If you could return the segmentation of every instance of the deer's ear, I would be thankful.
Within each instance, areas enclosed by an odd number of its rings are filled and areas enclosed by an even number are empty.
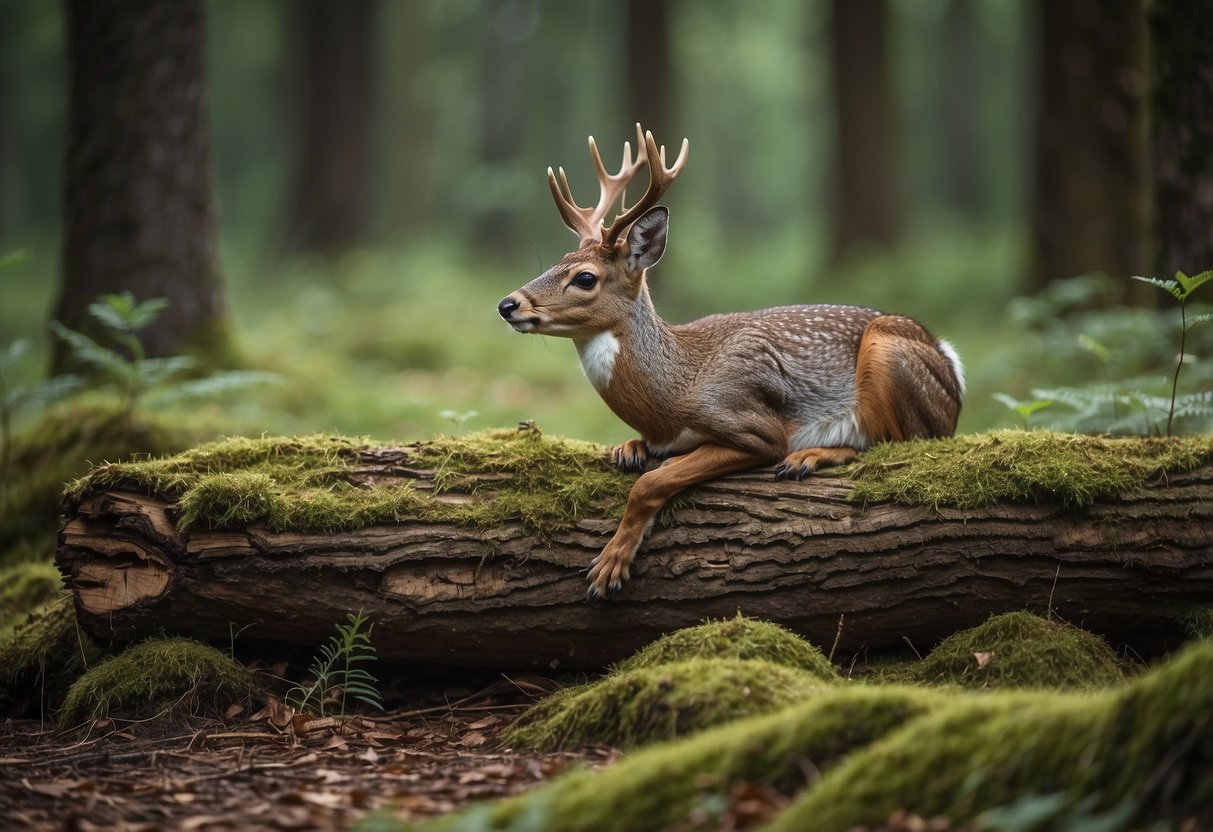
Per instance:
[[[647,212],[634,222],[628,233],[627,242],[629,251],[628,270],[633,273],[653,267],[660,259],[664,252],[667,240],[669,215],[668,209],[658,205]]]

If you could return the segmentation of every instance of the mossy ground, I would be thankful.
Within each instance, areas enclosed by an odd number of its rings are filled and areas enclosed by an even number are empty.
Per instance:
[[[245,670],[227,655],[208,645],[185,638],[150,639],[133,646],[118,655],[105,660],[82,675],[71,685],[59,715],[60,725],[70,727],[91,719],[119,714],[133,718],[146,717],[172,711],[221,713],[226,706],[242,697],[247,684]]]
[[[1167,473],[1188,471],[1213,460],[1213,435],[1161,438],[1111,438],[1046,431],[1005,430],[984,434],[960,435],[952,438],[881,444],[868,450],[842,472],[856,482],[849,499],[859,502],[898,502],[936,507],[981,508],[1001,500],[1038,503],[1056,503],[1069,507],[1084,507],[1098,499],[1125,494]]]
[[[800,670],[824,682],[838,681],[838,671],[816,647],[788,630],[774,623],[747,618],[739,614],[732,619],[706,622],[698,626],[681,629],[656,640],[616,666],[615,672],[625,672],[633,669],[699,658],[714,659],[762,660]]]
[[[1064,622],[1043,618],[1027,612],[1012,612],[993,616],[977,627],[959,632],[942,641],[925,659],[906,668],[905,676],[916,682],[954,684],[972,688],[1098,688],[1113,685],[1125,679],[1124,667],[1107,643],[1097,636]]]
[[[100,659],[103,651],[77,627],[74,608],[69,597],[57,597],[33,608],[28,614],[12,621],[0,631],[0,712],[10,716],[41,712],[45,706],[59,702],[67,688],[89,665]]]
[[[547,437],[536,429],[491,431],[458,438],[441,437],[414,447],[412,464],[433,469],[434,494],[415,489],[408,480],[371,483],[356,480],[361,457],[383,447],[366,441],[326,435],[297,438],[234,438],[211,443],[172,457],[101,465],[71,485],[69,493],[78,495],[94,489],[122,486],[139,488],[179,500],[182,528],[199,523],[216,528],[265,521],[271,528],[334,531],[411,518],[455,521],[484,527],[515,518],[540,531],[565,524],[594,507],[609,513],[620,511],[633,478],[619,474],[608,464],[604,448],[587,443]],[[484,499],[458,502],[437,497],[454,493],[479,493]],[[472,473],[497,475],[477,480]]]

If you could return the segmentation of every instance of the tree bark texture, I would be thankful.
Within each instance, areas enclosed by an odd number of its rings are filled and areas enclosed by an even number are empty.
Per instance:
[[[376,102],[375,39],[378,10],[377,0],[303,0],[287,6],[292,19],[287,20],[294,66],[297,139],[291,172],[286,237],[289,248],[336,255],[366,240],[371,217],[373,184],[372,133]]]
[[[1179,641],[1184,613],[1213,599],[1213,467],[1205,467],[1077,512],[1047,505],[1001,504],[972,512],[888,504],[861,506],[847,501],[849,481],[823,477],[802,483],[776,482],[766,472],[731,476],[696,488],[643,545],[629,581],[616,597],[586,605],[584,568],[615,530],[613,519],[584,515],[564,530],[540,536],[511,521],[486,529],[413,520],[339,533],[276,532],[260,525],[224,530],[176,530],[177,507],[160,497],[120,491],[97,491],[68,503],[56,560],[75,596],[80,624],[96,637],[128,639],[168,631],[224,641],[238,629],[244,638],[321,644],[349,611],[366,611],[380,656],[417,663],[472,666],[597,667],[624,657],[668,631],[739,613],[781,623],[828,650],[838,636],[838,657],[909,641],[920,650],[999,611],[1029,609],[1053,614],[1147,653]],[[401,477],[424,489],[433,473],[417,468],[404,449],[375,451],[365,458],[362,473],[378,482]]]
[[[1146,112],[1147,93],[1145,11],[1141,0],[1106,3],[1095,0],[1077,0],[1061,3],[1040,0],[1036,3],[1039,47],[1033,191],[1031,207],[1032,258],[1025,288],[1038,291],[1052,281],[1099,271],[1123,280],[1148,268],[1148,188]]]
[[[1213,267],[1213,5],[1197,0],[1182,2],[1154,3],[1150,6],[1152,77],[1152,162],[1154,178],[1154,267],[1156,276],[1170,279],[1178,269],[1192,275]]]
[[[100,294],[129,290],[139,298],[167,297],[171,305],[140,335],[148,356],[179,354],[191,346],[222,350],[224,303],[215,247],[215,205],[211,180],[209,124],[204,54],[206,26],[203,0],[71,0],[67,5],[69,65],[69,109],[64,202],[63,276],[54,318],[72,329],[92,330],[86,308]],[[71,357],[61,349],[55,360],[55,371],[64,371]]]
[[[889,5],[887,0],[834,0],[831,5],[831,58],[835,121],[835,151],[837,162],[834,187],[833,257],[840,259],[854,242],[867,242],[885,246],[893,245],[900,236],[904,218],[903,183],[901,179],[902,144],[891,74],[891,51],[889,41]]]

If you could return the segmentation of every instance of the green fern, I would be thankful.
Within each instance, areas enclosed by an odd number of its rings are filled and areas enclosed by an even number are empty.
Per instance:
[[[300,711],[312,711],[322,717],[327,715],[327,707],[332,703],[337,704],[337,716],[347,715],[347,702],[350,697],[376,709],[383,710],[382,699],[377,687],[377,678],[359,664],[377,660],[376,651],[370,639],[373,624],[368,625],[368,619],[360,610],[358,615],[347,613],[347,624],[336,624],[337,633],[319,648],[319,654],[308,669],[313,681],[307,685],[294,685],[287,694],[286,701]]]

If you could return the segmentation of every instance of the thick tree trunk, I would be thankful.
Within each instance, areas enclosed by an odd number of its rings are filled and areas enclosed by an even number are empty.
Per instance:
[[[646,129],[652,130],[659,141],[676,144],[674,121],[671,113],[670,0],[627,0],[626,66],[627,76],[626,90],[629,119],[643,124]]]
[[[901,139],[897,114],[897,102],[892,83],[891,51],[889,43],[889,5],[887,0],[834,0],[831,6],[831,57],[835,120],[835,152],[837,161],[834,188],[833,256],[839,260],[854,242],[867,242],[889,247],[899,240],[904,214],[901,174]]]
[[[1042,0],[1036,4],[1040,43],[1037,88],[1034,188],[1031,219],[1033,253],[1025,288],[1034,292],[1052,281],[1100,271],[1122,280],[1147,268],[1148,212],[1145,27],[1144,4],[1138,0],[1109,3],[1085,0],[1060,3]]]
[[[885,504],[863,507],[846,501],[851,485],[844,479],[822,478],[803,483],[774,482],[766,472],[729,477],[697,488],[643,546],[630,581],[616,598],[587,606],[583,569],[614,530],[614,521],[590,514],[544,538],[511,521],[488,529],[413,520],[339,533],[274,532],[259,524],[232,530],[178,532],[176,506],[158,497],[119,491],[94,492],[69,503],[57,553],[85,629],[98,637],[127,639],[168,630],[225,641],[236,630],[244,637],[316,644],[326,639],[348,611],[365,610],[373,621],[379,655],[419,663],[477,666],[595,667],[622,658],[665,632],[711,618],[743,614],[780,622],[829,650],[845,614],[838,648],[844,657],[866,648],[911,643],[922,650],[940,638],[1007,609],[1045,610],[1145,652],[1158,650],[1180,638],[1184,613],[1213,598],[1213,466],[1077,511],[1042,505],[1000,504],[976,512]],[[425,489],[432,476],[405,449],[364,454],[359,476],[378,483],[406,478]]]
[[[1213,4],[1193,1],[1150,4],[1152,83],[1152,158],[1154,178],[1154,274],[1170,279],[1178,269],[1192,275],[1213,267]]]
[[[149,356],[177,354],[193,347],[223,362],[227,346],[222,289],[215,248],[215,211],[211,180],[207,93],[204,62],[205,18],[203,0],[73,0],[67,4],[70,69],[68,142],[65,172],[63,276],[54,318],[71,328],[92,330],[86,307],[100,294],[131,290],[138,298],[167,297],[170,304],[161,316],[140,335]],[[66,369],[71,357],[61,349],[54,362],[57,373]]]

